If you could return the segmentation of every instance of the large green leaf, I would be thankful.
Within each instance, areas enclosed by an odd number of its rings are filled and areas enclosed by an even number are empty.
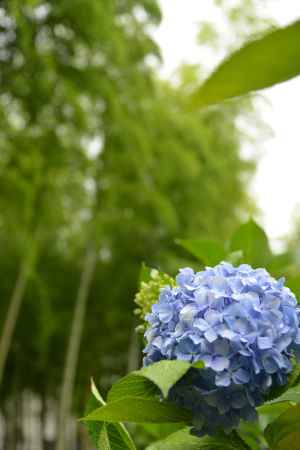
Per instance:
[[[206,265],[214,266],[221,261],[225,259],[226,253],[224,247],[218,241],[197,239],[184,239],[182,240],[176,240],[180,245],[192,254],[199,260]]]
[[[135,446],[128,432],[122,423],[108,423],[96,421],[88,421],[84,423],[87,427],[90,437],[96,446],[97,450],[136,450]],[[95,384],[92,379],[91,390],[93,395],[89,400],[86,412],[87,414],[91,412],[101,405],[105,405],[105,403]]]
[[[134,372],[122,378],[112,386],[107,396],[107,403],[118,400],[122,398],[130,397],[149,398],[154,398],[160,396],[160,390],[153,382],[146,378]]]
[[[89,421],[120,422],[122,421],[140,423],[151,423],[186,422],[191,420],[191,413],[170,403],[159,400],[161,395],[166,398],[171,387],[180,379],[185,375],[187,371],[193,367],[201,368],[205,365],[200,361],[196,363],[192,364],[185,361],[162,361],[155,363],[150,366],[134,372],[119,380],[110,390],[107,397],[108,403],[105,405],[91,412],[84,420]]]
[[[195,367],[199,368],[204,367],[204,364],[200,361],[195,364],[191,364],[185,361],[177,360],[163,360],[165,361],[160,361],[140,370],[131,373],[114,384],[108,394],[107,398],[108,402],[131,396],[138,397],[148,398],[160,393],[166,398],[170,389],[177,381],[183,377],[190,368]]]
[[[287,410],[268,426],[265,431],[265,435],[266,439],[272,450],[300,450],[300,405],[290,407],[288,410]]]
[[[235,432],[229,435],[222,435],[215,437],[206,436],[201,439],[191,435],[188,429],[184,429],[174,433],[165,439],[156,442],[148,446],[146,450],[244,450],[248,449],[247,444],[244,443]]]
[[[274,31],[257,40],[250,42],[223,61],[215,71],[193,95],[192,100],[192,106],[201,107],[217,103],[230,98],[242,95],[257,90],[265,88],[292,78],[300,74],[300,20],[288,26]]]
[[[251,220],[241,226],[234,234],[231,240],[230,246],[232,251],[241,250],[243,251],[243,261],[250,264],[254,266],[265,266],[271,258],[271,253],[267,237],[264,231],[257,223]]]
[[[152,423],[187,422],[191,420],[191,413],[172,404],[154,399],[150,399],[138,397],[125,397],[109,403],[93,411],[84,418],[84,421],[92,421],[117,422],[125,421],[126,422],[143,423],[145,422]]]

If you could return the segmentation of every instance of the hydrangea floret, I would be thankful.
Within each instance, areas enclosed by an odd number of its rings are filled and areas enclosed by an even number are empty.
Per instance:
[[[138,307],[133,312],[138,316],[144,321],[145,317],[151,310],[152,306],[157,300],[160,294],[161,289],[166,286],[175,286],[175,280],[167,274],[159,271],[155,269],[151,269],[149,273],[149,279],[147,282],[143,281],[141,282],[140,289],[137,293],[134,300]],[[146,327],[145,324],[138,326],[137,331],[140,332],[144,332]]]
[[[270,389],[286,384],[288,375],[292,370],[292,362],[294,358],[300,361],[300,311],[295,296],[284,284],[284,279],[275,280],[264,268],[255,269],[245,264],[235,267],[225,261],[215,266],[196,273],[190,268],[181,269],[176,278],[176,285],[163,288],[146,319],[149,325],[145,334],[147,345],[144,350],[144,366],[163,359],[176,360],[185,360],[193,363],[201,360],[206,364],[204,369],[191,369],[170,391],[169,400],[192,411],[193,415],[192,432],[199,436],[206,434],[214,435],[219,431],[229,431],[238,426],[241,419],[251,420],[256,418],[256,407],[262,404]]]

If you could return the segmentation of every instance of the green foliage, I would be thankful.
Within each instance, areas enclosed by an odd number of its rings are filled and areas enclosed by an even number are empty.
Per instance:
[[[299,303],[300,301],[300,277],[291,275],[287,277],[287,285],[292,291],[296,296],[298,300]]]
[[[248,448],[247,444],[235,433],[228,435],[222,435],[215,437],[208,437],[198,438],[191,435],[188,429],[181,430],[171,435],[165,439],[154,443],[147,447],[147,450],[220,450],[247,450]]]
[[[185,428],[185,424],[183,423],[175,423],[155,424],[151,424],[147,423],[149,424],[141,424],[140,426],[142,427],[143,431],[147,433],[150,437],[152,441],[156,440],[160,440],[165,438],[171,434],[176,432],[183,428]]]
[[[300,416],[300,407],[298,404],[297,406],[293,406],[288,409],[267,427],[265,431],[265,436],[268,443],[273,450],[299,450],[299,444],[300,434],[299,430]]]
[[[188,370],[195,365],[189,363],[185,361],[161,361],[146,368],[140,369],[140,374],[150,380],[158,386],[162,393],[165,398],[167,397],[170,389],[179,379],[183,377]],[[196,364],[198,368],[204,367],[204,364],[199,361]]]
[[[300,403],[300,384],[285,390],[283,393],[279,393],[282,394],[278,396],[269,402],[272,403],[279,403],[288,401],[289,402]]]
[[[241,250],[243,253],[243,261],[255,267],[260,266],[266,266],[271,258],[271,252],[268,241],[267,237],[263,229],[252,220],[242,225],[233,235],[230,242],[230,250],[235,251]]]
[[[136,395],[138,391],[144,397],[151,396],[155,391],[152,386],[156,386],[165,399],[166,398],[171,387],[181,378],[182,378],[189,369],[196,366],[200,368],[204,366],[200,361],[195,364],[191,364],[185,361],[168,360],[164,360],[151,365],[134,372],[114,384],[108,394],[108,401],[110,401],[129,396]]]
[[[112,386],[108,393],[107,398],[107,402],[115,401],[121,398],[133,397],[150,398],[158,397],[160,395],[160,391],[157,385],[147,378],[141,375],[140,371],[136,371],[129,374],[119,380]]]
[[[161,361],[150,366],[134,372],[128,375],[112,386],[107,397],[108,403],[100,408],[90,412],[84,420],[89,421],[105,421],[109,422],[124,421],[139,423],[147,422],[152,423],[185,422],[190,419],[190,413],[184,410],[159,399],[160,394],[166,398],[170,389],[193,365],[184,361]],[[197,363],[197,368],[201,367],[201,364]]]
[[[196,240],[190,239],[177,240],[180,245],[192,254],[199,260],[204,264],[213,266],[225,259],[226,253],[224,247],[221,243],[211,240],[204,240],[198,239]]]
[[[120,423],[111,423],[87,421],[84,423],[87,427],[89,434],[97,449],[102,450],[135,450],[135,446],[124,425]],[[92,379],[91,387],[92,395],[88,403],[86,410],[86,414],[94,410],[99,404],[103,406],[105,403],[96,387]]]
[[[262,432],[262,428],[260,422],[261,421],[250,422],[242,421],[239,426],[238,433],[241,438],[248,445],[249,449],[254,450],[260,450],[266,447],[266,442]]]
[[[205,265],[215,265],[223,260],[227,260],[233,264],[237,264],[243,262],[254,266],[269,266],[277,270],[281,270],[283,266],[286,266],[287,262],[286,258],[281,255],[272,255],[266,234],[262,228],[252,220],[241,225],[233,234],[230,240],[226,242],[222,245],[219,241],[198,239],[186,239],[176,241]]]
[[[97,427],[93,422],[109,422],[113,423],[121,421],[137,423],[179,423],[181,427],[183,423],[189,423],[191,419],[191,412],[160,399],[161,395],[166,398],[171,387],[181,379],[189,369],[195,366],[184,361],[161,361],[150,366],[134,372],[121,379],[120,381],[113,385],[107,396],[108,403],[106,405],[100,397],[101,402],[101,407],[91,411],[89,407],[88,413],[84,420],[85,424],[93,423],[92,428],[88,425],[91,436],[99,438],[98,432],[104,433],[103,440],[106,435],[107,429],[102,426]],[[197,367],[203,367],[203,364],[197,363]],[[92,384],[92,390],[95,391],[95,386]],[[99,398],[97,391],[95,395]]]
[[[128,397],[111,402],[102,407],[95,410],[89,414],[84,419],[85,421],[116,422],[123,421],[137,423],[142,423],[146,422],[153,423],[184,422],[189,421],[191,417],[190,413],[181,408],[175,406],[169,403],[157,400],[138,397]]]
[[[247,44],[224,61],[216,70],[192,96],[192,103],[194,107],[202,107],[217,103],[230,98],[246,94],[253,91],[265,88],[292,78],[300,74],[299,52],[300,24],[300,20],[286,27],[275,30],[261,38]]]

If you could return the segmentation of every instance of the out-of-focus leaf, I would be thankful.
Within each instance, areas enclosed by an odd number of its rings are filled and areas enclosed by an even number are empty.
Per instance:
[[[185,239],[181,240],[177,240],[177,243],[187,250],[205,265],[213,266],[225,259],[226,253],[224,248],[221,243],[212,240],[190,239]]]
[[[93,411],[83,419],[86,421],[93,421],[118,422],[123,421],[127,422],[140,423],[148,422],[153,423],[186,422],[191,420],[191,413],[184,409],[167,402],[151,399],[136,397],[125,397],[118,400],[108,403],[104,406]]]
[[[217,103],[230,98],[246,94],[253,91],[265,88],[292,78],[300,74],[300,20],[284,28],[277,29],[261,38],[247,44],[224,60],[215,71],[192,96],[192,104],[196,107],[201,107]]]
[[[148,446],[146,450],[248,450],[249,448],[245,442],[235,433],[228,435],[222,435],[215,437],[206,436],[201,439],[191,435],[188,429],[184,429],[174,433],[165,439],[156,442]]]
[[[285,253],[274,255],[272,255],[272,260],[268,263],[267,268],[272,274],[276,275],[276,274],[280,275],[285,272],[292,263],[292,255],[289,253],[285,252]]]
[[[113,385],[108,394],[108,402],[117,400],[121,398],[131,397],[134,396],[142,398],[151,398],[156,394],[161,392],[164,397],[166,398],[171,387],[184,376],[189,369],[193,367],[199,368],[204,367],[204,364],[200,361],[194,364],[179,360],[163,360],[165,361],[160,361],[126,376]]]
[[[241,263],[243,259],[243,251],[241,250],[237,250],[230,253],[226,256],[226,261],[234,265],[237,265]]]
[[[286,279],[286,286],[288,286],[295,295],[297,298],[299,304],[300,302],[300,277],[294,276],[293,277],[289,276]]]
[[[300,405],[290,407],[288,410],[287,410],[268,426],[265,431],[265,436],[268,443],[273,450],[299,450],[300,446]]]
[[[243,250],[243,261],[252,265],[255,267],[260,266],[265,266],[272,256],[271,253],[267,237],[264,231],[257,223],[251,220],[241,226],[234,234],[231,240],[230,247],[232,251],[239,250]]]

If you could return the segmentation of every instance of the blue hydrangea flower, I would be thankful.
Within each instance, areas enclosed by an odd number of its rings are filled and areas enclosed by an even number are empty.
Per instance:
[[[190,268],[181,269],[177,276],[175,288],[168,287],[162,288],[158,301],[152,307],[152,312],[145,317],[149,325],[145,335],[147,343],[145,350],[144,366],[165,359],[178,359],[193,362],[201,360],[205,362],[205,369],[192,369],[170,390],[169,399],[193,412],[193,432],[200,436],[204,434],[213,434],[220,430],[229,431],[238,425],[241,418],[248,420],[256,418],[255,407],[263,403],[264,397],[272,387],[283,385],[287,382],[287,376],[292,370],[291,358],[295,357],[300,360],[300,311],[295,296],[284,284],[284,279],[274,280],[265,269],[255,269],[245,264],[235,267],[225,261],[214,267],[196,273]]]

